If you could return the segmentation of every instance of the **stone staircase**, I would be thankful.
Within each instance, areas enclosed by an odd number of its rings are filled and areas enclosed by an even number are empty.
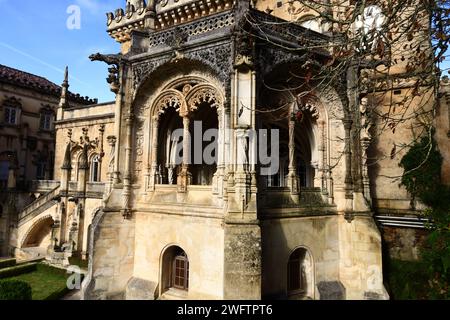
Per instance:
[[[19,227],[27,221],[37,216],[49,208],[53,206],[56,202],[55,198],[59,193],[60,187],[59,185],[53,189],[33,202],[22,210],[19,214],[18,219],[18,225]]]

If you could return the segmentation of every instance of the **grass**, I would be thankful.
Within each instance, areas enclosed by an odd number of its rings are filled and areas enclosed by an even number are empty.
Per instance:
[[[68,292],[66,283],[68,275],[65,270],[62,270],[45,265],[38,263],[36,271],[31,272],[16,276],[7,279],[14,280],[19,280],[27,282],[31,286],[32,290],[32,299],[35,300],[58,299],[66,293]]]

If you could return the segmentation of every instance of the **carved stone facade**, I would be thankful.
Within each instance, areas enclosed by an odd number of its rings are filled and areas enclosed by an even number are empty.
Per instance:
[[[15,250],[10,246],[9,238],[15,238],[14,229],[17,225],[17,213],[42,194],[43,190],[39,190],[33,181],[40,180],[52,180],[54,175],[55,145],[55,128],[56,108],[59,102],[61,93],[61,87],[39,76],[9,67],[0,64],[0,220],[0,256],[6,256]],[[94,103],[96,101],[67,92],[67,103],[73,106],[80,106]]]
[[[379,195],[384,192],[368,163],[370,145],[375,143],[372,120],[373,100],[353,99],[346,74],[330,85],[314,83],[314,90],[308,90],[304,80],[315,66],[325,63],[328,52],[303,50],[301,45],[330,40],[326,34],[312,31],[282,19],[297,19],[301,12],[291,5],[289,11],[274,10],[275,1],[168,1],[127,1],[127,8],[108,14],[108,31],[114,39],[122,43],[122,53],[118,55],[94,55],[90,58],[113,65],[109,81],[116,96],[115,103],[76,109],[61,109],[57,124],[57,145],[61,148],[56,157],[56,177],[60,185],[53,209],[23,216],[23,228],[17,233],[24,240],[35,220],[54,209],[61,245],[72,246],[69,252],[89,254],[89,272],[83,284],[84,299],[252,299],[271,298],[294,299],[344,299],[389,298],[383,286],[381,235],[372,213],[383,205]],[[86,177],[92,169],[91,156],[95,153],[101,156],[102,194],[90,193]],[[206,161],[212,148],[215,162]],[[398,162],[388,161],[386,167],[398,167]],[[400,187],[389,186],[391,195]],[[392,202],[403,204],[407,196]]]

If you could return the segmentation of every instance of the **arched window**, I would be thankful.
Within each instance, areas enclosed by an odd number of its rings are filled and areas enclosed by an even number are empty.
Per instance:
[[[172,267],[172,287],[183,290],[188,290],[189,286],[189,262],[187,256],[184,251],[180,250],[176,255],[173,260]]]
[[[99,182],[100,180],[100,157],[97,155],[95,155],[92,159],[90,169],[91,167],[90,173],[90,177],[92,182]]]
[[[288,291],[288,295],[305,295],[307,287],[307,282],[305,268],[305,263],[304,265],[305,260],[306,250],[302,248],[299,248],[292,253],[289,259],[288,266],[288,281],[287,285]]]

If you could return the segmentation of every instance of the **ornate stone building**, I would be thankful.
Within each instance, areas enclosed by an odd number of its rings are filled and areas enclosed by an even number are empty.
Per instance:
[[[47,245],[37,240],[44,234],[54,240],[48,251],[48,259],[65,264],[71,254],[89,255],[89,272],[83,284],[84,299],[256,299],[266,298],[317,299],[388,299],[383,284],[381,234],[372,214],[388,215],[410,211],[411,200],[399,184],[382,180],[385,173],[401,173],[397,158],[385,159],[375,172],[367,166],[367,148],[372,143],[387,150],[394,137],[387,134],[377,141],[371,141],[369,112],[374,100],[351,96],[345,77],[328,85],[315,84],[313,93],[305,85],[305,60],[323,65],[330,54],[325,50],[307,50],[301,49],[330,39],[320,25],[298,13],[293,6],[269,0],[192,0],[135,1],[127,1],[126,8],[107,14],[108,33],[122,45],[122,53],[114,55],[92,54],[91,59],[105,62],[110,66],[107,80],[116,96],[115,103],[82,107],[68,106],[64,89],[57,113],[56,130],[55,176],[57,187],[20,214],[17,245],[19,256],[28,247]],[[207,161],[206,151],[212,144],[216,161]],[[272,173],[269,154],[276,154],[277,170]],[[405,129],[401,139],[412,139]],[[294,20],[301,23],[285,23]]]
[[[32,201],[35,197],[34,193],[38,194],[44,190],[37,190],[33,180],[53,180],[53,175],[55,152],[55,133],[54,122],[56,115],[56,107],[60,99],[61,91],[60,87],[44,78],[2,65],[0,65],[0,216],[0,256],[9,255],[8,242],[10,235],[10,226],[17,224],[17,212]],[[70,93],[68,97],[72,104],[78,106],[92,104],[93,100]]]

